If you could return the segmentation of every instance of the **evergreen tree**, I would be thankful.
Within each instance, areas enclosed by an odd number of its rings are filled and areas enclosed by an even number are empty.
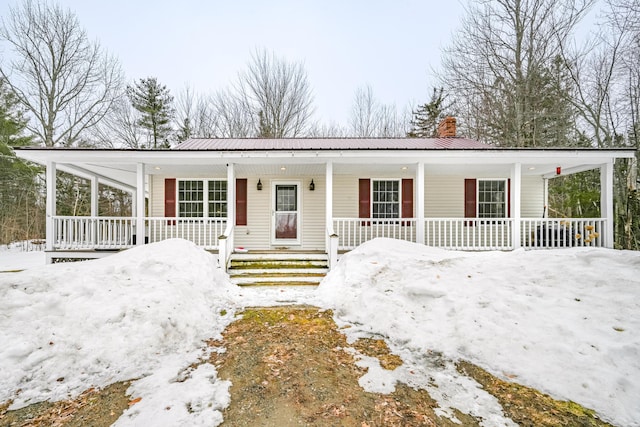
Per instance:
[[[265,119],[263,111],[260,111],[259,114],[258,138],[274,138],[274,135],[271,126],[267,122]]]
[[[0,243],[8,243],[12,241],[40,237],[44,236],[44,210],[42,204],[42,193],[39,185],[38,176],[40,169],[31,165],[16,157],[12,147],[28,145],[31,141],[31,137],[25,136],[24,131],[27,124],[24,113],[15,95],[4,80],[0,78]]]
[[[426,138],[437,137],[437,133],[439,122],[447,115],[447,111],[451,106],[442,87],[438,89],[434,88],[429,102],[418,106],[412,113],[413,117],[411,121],[411,129],[407,134],[408,137],[413,137]]]
[[[157,78],[153,77],[142,78],[133,85],[127,85],[127,94],[131,102],[133,107],[141,113],[141,117],[138,123],[141,127],[147,130],[152,144],[152,148],[168,148],[170,144],[169,138],[172,131],[170,124],[174,114],[173,103],[173,96],[171,96],[166,86],[158,83]]]
[[[193,130],[191,124],[190,118],[189,117],[185,117],[182,121],[179,127],[178,132],[176,136],[178,142],[182,142],[188,139],[192,136]]]

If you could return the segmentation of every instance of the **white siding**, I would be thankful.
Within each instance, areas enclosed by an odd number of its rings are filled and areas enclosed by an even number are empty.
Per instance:
[[[531,176],[525,176],[522,180],[521,214],[522,218],[542,218],[544,207],[544,182],[541,177]]]
[[[149,212],[149,216],[154,217],[164,217],[164,181],[165,177],[157,175],[152,175],[150,181],[150,189]]]
[[[359,177],[351,175],[335,175],[333,178],[333,211],[334,217],[357,218],[359,213],[358,200],[358,193]]]
[[[464,217],[464,177],[450,176],[431,176],[427,175],[425,178],[425,216],[435,218],[459,218]]]

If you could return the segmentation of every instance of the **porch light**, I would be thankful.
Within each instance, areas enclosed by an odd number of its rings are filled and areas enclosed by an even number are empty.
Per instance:
[[[257,190],[260,191],[261,191],[263,187],[260,178],[257,184]]]
[[[310,191],[314,191],[315,190],[315,186],[313,178],[310,183],[309,188]]]

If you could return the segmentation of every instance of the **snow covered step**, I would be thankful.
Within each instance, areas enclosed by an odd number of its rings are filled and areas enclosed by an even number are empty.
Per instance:
[[[247,253],[235,253],[232,255],[232,259],[237,260],[294,260],[327,260],[327,254],[323,253],[311,253],[289,252],[277,253],[279,252],[249,252]]]
[[[260,286],[303,285],[318,285],[322,279],[322,277],[294,276],[289,276],[287,277],[250,277],[232,278],[231,282],[239,286]]]
[[[241,254],[233,254],[228,271],[232,282],[240,286],[301,285],[317,285],[324,277],[328,271],[328,260],[326,254],[316,253],[245,253]]]
[[[328,268],[296,268],[293,267],[289,268],[280,268],[264,269],[242,268],[230,269],[229,274],[233,277],[247,276],[284,275],[288,276],[299,275],[317,275],[322,277],[328,273]]]

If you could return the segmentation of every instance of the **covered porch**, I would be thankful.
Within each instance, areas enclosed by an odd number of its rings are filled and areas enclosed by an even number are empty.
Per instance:
[[[340,252],[348,251],[371,239],[385,237],[456,250],[499,250],[580,247],[613,247],[613,163],[616,158],[627,158],[629,153],[612,150],[421,150],[416,152],[380,150],[362,151],[309,150],[269,151],[194,151],[68,150],[22,149],[18,155],[46,166],[47,198],[47,248],[49,261],[55,257],[98,257],[114,251],[176,237],[187,239],[205,249],[218,252],[221,266],[226,266],[232,252],[240,246],[252,250],[322,250],[328,254],[330,263],[335,263]],[[547,218],[548,181],[554,177],[594,169],[600,170],[600,218]],[[91,181],[91,216],[61,216],[56,214],[56,174],[59,169]],[[276,199],[278,184],[297,191],[295,198],[301,206],[293,213],[299,232],[297,239],[273,239],[278,211]],[[104,217],[98,215],[98,186],[99,182],[126,191],[132,196],[133,215],[129,217]],[[180,182],[204,182],[199,194],[217,194],[215,201],[202,202],[205,213],[188,216],[175,208],[182,200],[173,200],[174,212],[166,209],[172,198],[180,198]],[[173,190],[167,188],[167,180],[173,180]],[[214,182],[225,182],[212,190]]]

